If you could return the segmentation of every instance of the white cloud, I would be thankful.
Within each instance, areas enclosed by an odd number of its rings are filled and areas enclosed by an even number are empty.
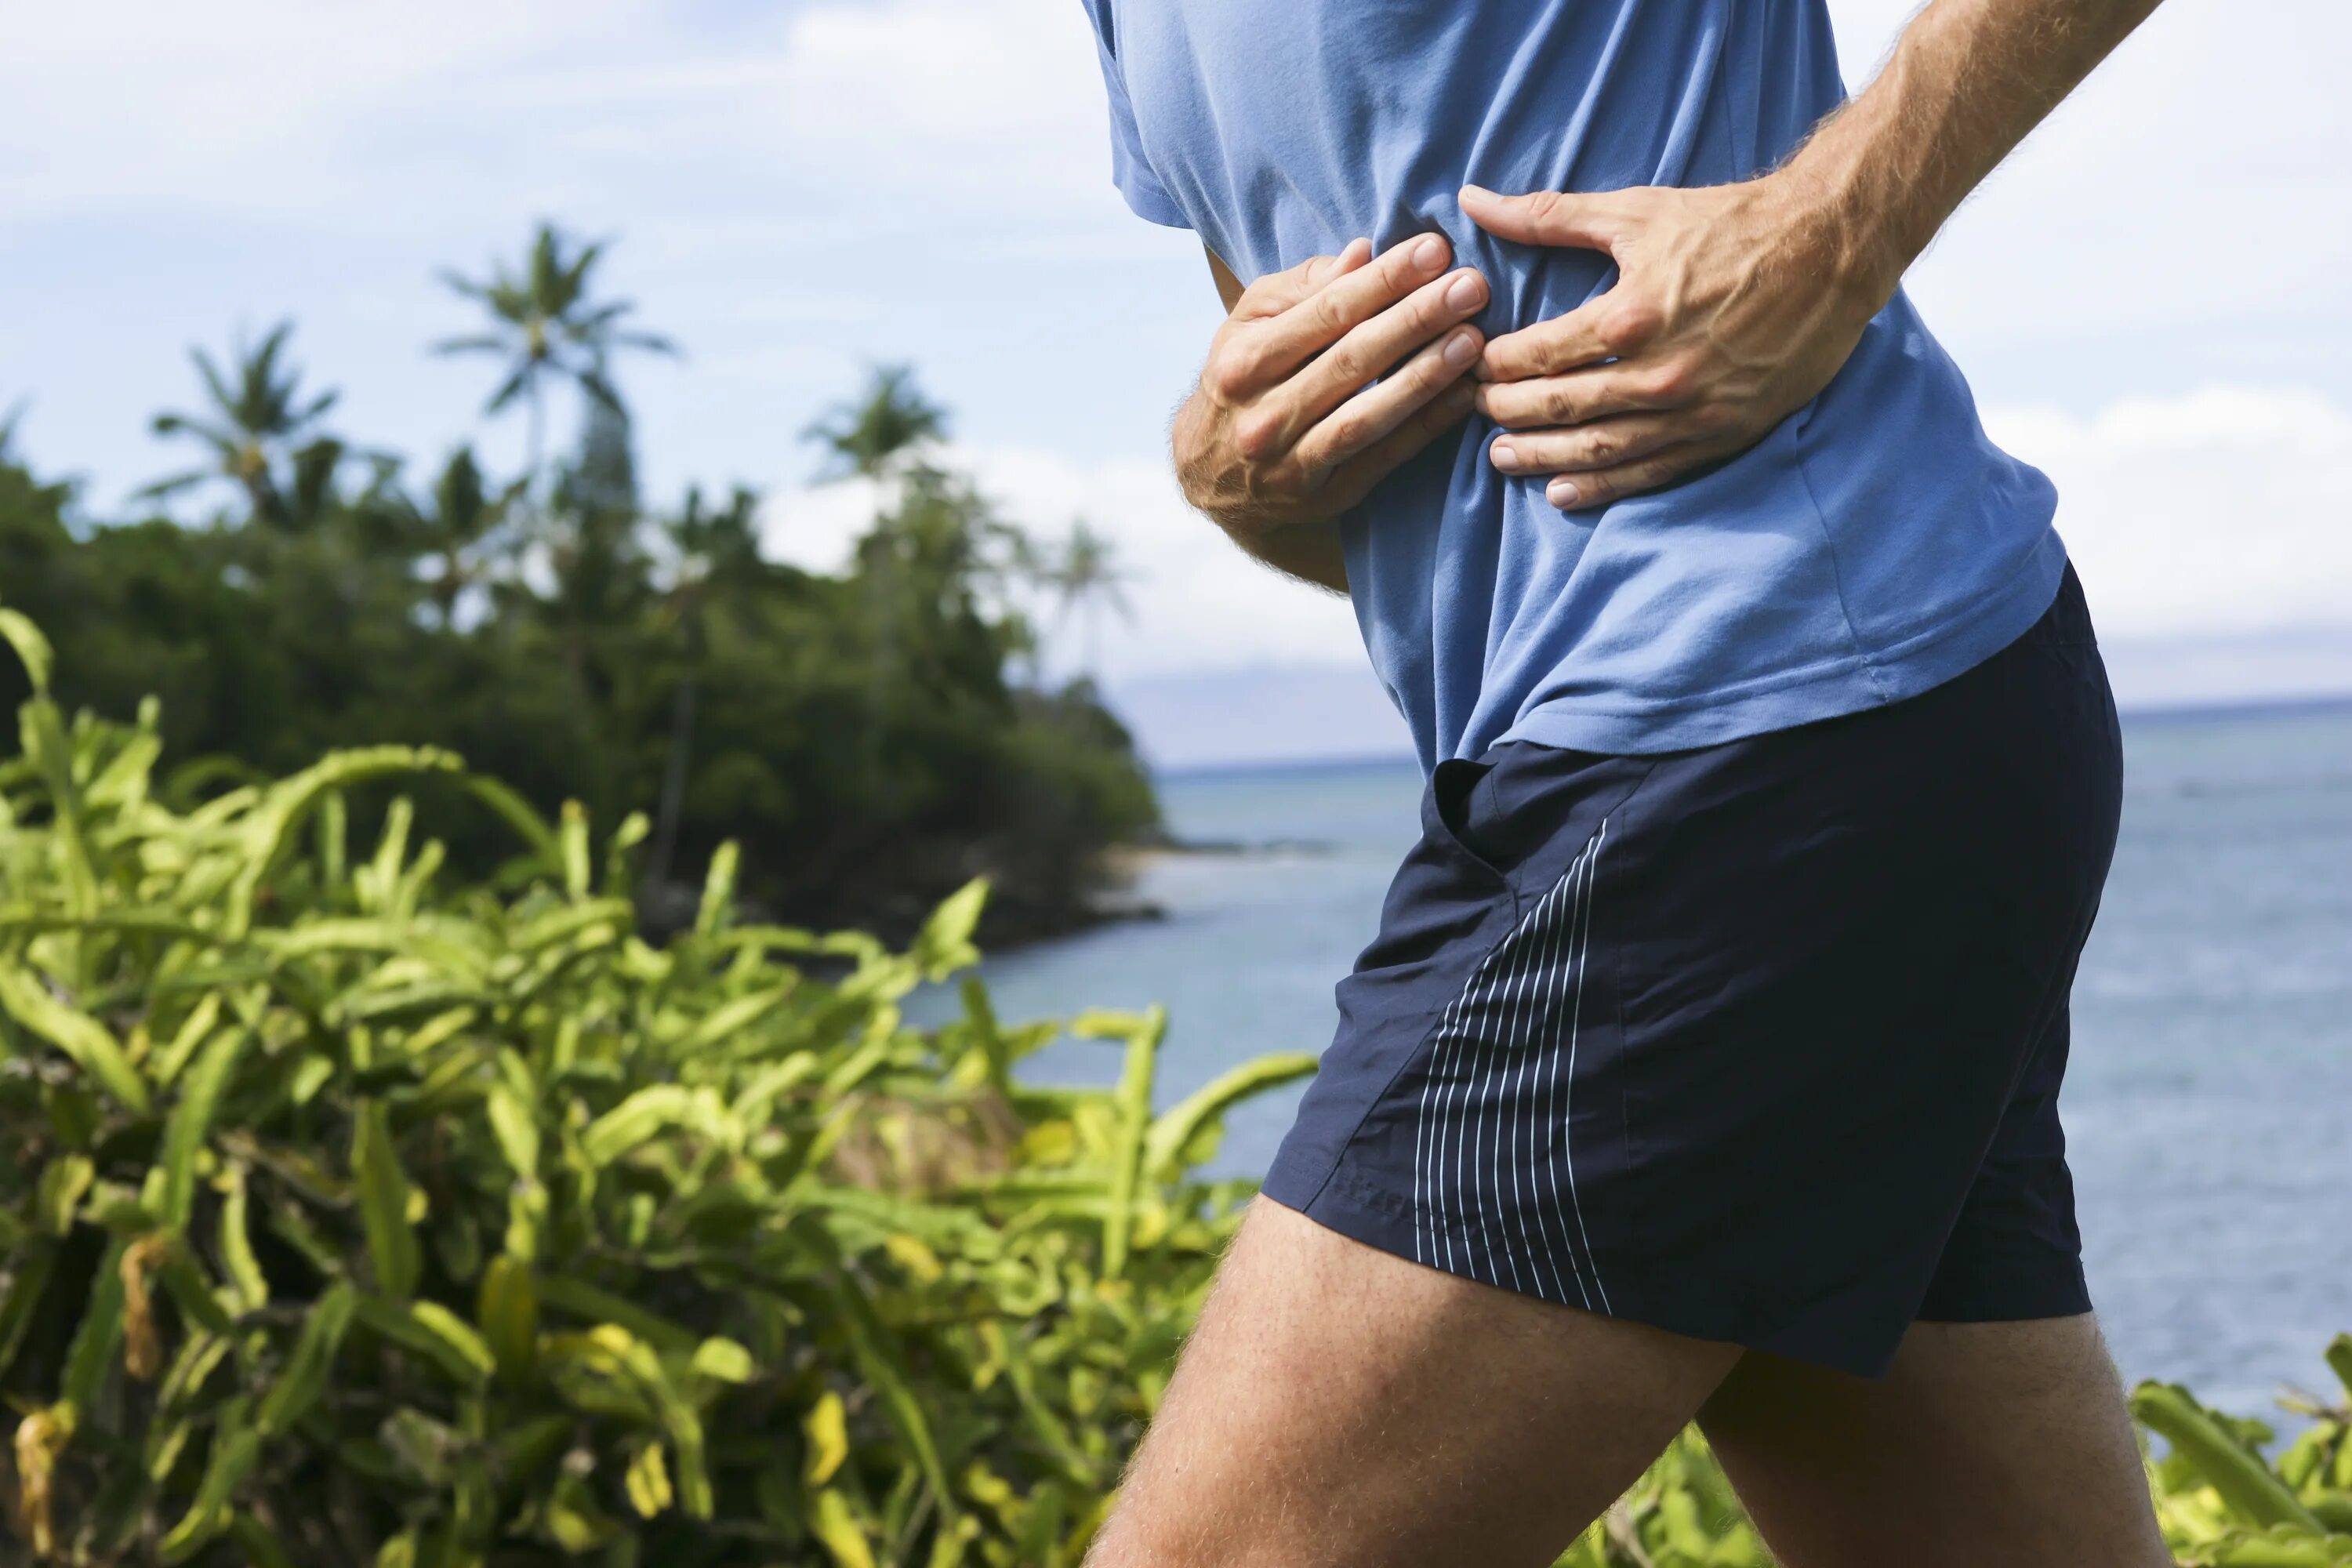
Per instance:
[[[12,21],[0,73],[0,198],[14,221],[142,205],[369,224],[478,201],[509,210],[519,185],[551,201],[576,200],[626,178],[639,197],[703,198],[722,177],[855,204],[861,226],[898,219],[919,229],[940,213],[1069,221],[1075,193],[1097,194],[1106,180],[1099,80],[1081,12],[1066,0],[894,0],[799,5],[698,33],[654,0],[409,0],[400,6],[302,0],[133,1],[51,8]],[[785,230],[795,242],[808,238],[805,210]]]
[[[2352,409],[2311,391],[2252,386],[2212,386],[2179,396],[2122,400],[2087,417],[2053,409],[1991,409],[1986,422],[1996,440],[2050,472],[2061,490],[2059,526],[2093,593],[2103,635],[2146,638],[2236,633],[2282,626],[2352,626]]]

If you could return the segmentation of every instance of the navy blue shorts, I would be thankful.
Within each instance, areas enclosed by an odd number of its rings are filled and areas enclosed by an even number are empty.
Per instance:
[[[2068,991],[2115,847],[2122,779],[2117,721],[2080,586],[2071,572],[2043,620],[1998,655],[1925,695],[1830,721],[1668,755],[1606,756],[1513,742],[1438,768],[1423,801],[1423,836],[1393,880],[1378,936],[1338,990],[1341,1025],[1264,1186],[1266,1194],[1330,1228],[1404,1258],[1556,1302],[1864,1374],[1883,1372],[1913,1321],[2033,1320],[2088,1310],[2057,1098],[2068,1049]]]

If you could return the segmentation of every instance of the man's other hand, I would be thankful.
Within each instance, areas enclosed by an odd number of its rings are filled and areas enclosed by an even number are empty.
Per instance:
[[[1172,440],[1180,485],[1192,505],[1244,542],[1297,524],[1328,521],[1360,501],[1381,478],[1469,414],[1475,387],[1466,377],[1485,345],[1481,333],[1464,323],[1489,300],[1486,279],[1470,268],[1447,272],[1452,248],[1441,236],[1426,235],[1400,243],[1374,260],[1369,240],[1258,279],[1241,292],[1212,345],[1198,388],[1176,416]]]
[[[1476,406],[1504,430],[1489,447],[1492,463],[1507,475],[1552,475],[1546,498],[1565,510],[1585,510],[1668,484],[1701,466],[1745,450],[1829,384],[1895,286],[1886,268],[1851,253],[1837,224],[1796,184],[1779,175],[1699,190],[1648,187],[1595,195],[1541,193],[1509,197],[1468,185],[1460,195],[1465,214],[1493,235],[1523,244],[1602,250],[1616,262],[1621,278],[1608,291],[1562,316],[1493,339],[1483,354]]]

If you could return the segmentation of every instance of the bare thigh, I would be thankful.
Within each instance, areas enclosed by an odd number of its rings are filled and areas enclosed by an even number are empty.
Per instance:
[[[1702,1409],[1701,1426],[1785,1568],[2168,1568],[2172,1561],[2156,1529],[2142,1463],[2116,1375],[2088,1315],[2019,1323],[1915,1323],[1885,1379],[1872,1382],[1761,1354],[1749,1354]]]
[[[1263,1197],[1248,1215],[1088,1568],[1381,1568],[1459,1563],[1491,1568],[1547,1564],[1630,1483],[1696,1411],[1740,1354],[1737,1347],[1693,1340],[1568,1309],[1433,1270],[1345,1238]]]

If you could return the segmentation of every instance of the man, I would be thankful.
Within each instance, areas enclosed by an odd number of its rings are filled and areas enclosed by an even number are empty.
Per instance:
[[[1340,1003],[1341,1023],[1091,1559],[1102,1568],[1549,1563],[1690,1419],[1700,1422],[1778,1554],[1794,1568],[2151,1568],[2164,1562],[2118,1385],[2088,1310],[2057,1109],[2071,980],[2112,853],[2121,782],[2115,711],[2045,479],[1986,440],[1965,384],[1898,289],[1900,276],[1968,192],[2150,11],[2155,0],[1933,0],[1865,93],[1844,104],[1822,0],[1087,0],[1111,96],[1115,178],[1142,216],[1198,230],[1230,312],[1173,432],[1186,494],[1253,555],[1354,599],[1370,654],[1432,772],[1423,828]]]

